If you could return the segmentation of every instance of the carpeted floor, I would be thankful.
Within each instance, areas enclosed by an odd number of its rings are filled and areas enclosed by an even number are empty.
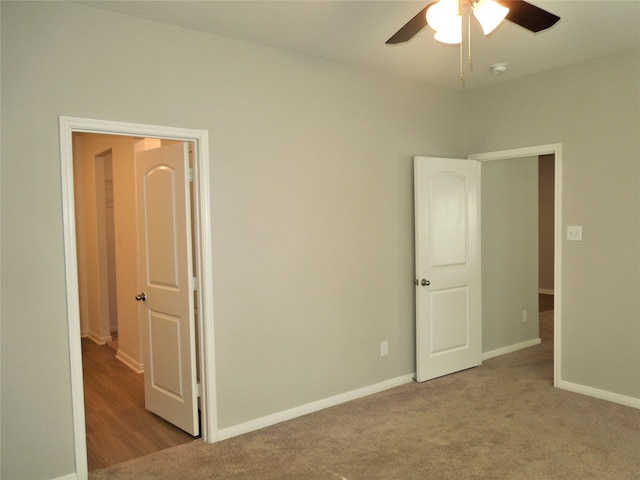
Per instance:
[[[210,445],[197,441],[102,470],[91,472],[89,479],[155,479],[330,480],[461,479],[488,480],[539,480],[554,479],[640,480],[640,410],[630,408],[553,388],[552,311],[541,314],[541,345],[485,361],[480,367],[421,384],[412,383],[248,434]]]

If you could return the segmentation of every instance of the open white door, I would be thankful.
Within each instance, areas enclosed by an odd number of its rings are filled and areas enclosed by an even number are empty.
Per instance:
[[[190,192],[187,175],[189,165],[188,144],[183,142],[141,152],[136,154],[136,184],[138,227],[138,264],[140,292],[136,297],[140,304],[140,326],[144,365],[145,405],[147,409],[194,436],[199,435],[198,400],[196,365],[192,249],[191,237]]]
[[[421,382],[479,365],[481,361],[481,301],[479,213],[479,161],[423,157],[414,157],[416,257],[416,380]]]

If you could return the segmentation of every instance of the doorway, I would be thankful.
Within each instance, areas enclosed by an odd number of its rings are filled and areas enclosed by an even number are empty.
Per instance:
[[[194,150],[193,172],[194,188],[193,196],[194,200],[194,260],[198,274],[194,282],[197,290],[197,321],[200,381],[201,385],[200,405],[202,417],[202,436],[205,442],[217,441],[217,425],[215,395],[215,371],[213,339],[212,256],[210,222],[208,132],[195,130],[67,117],[60,117],[60,132],[66,281],[73,413],[76,460],[76,472],[79,478],[88,478],[88,467],[87,462],[84,394],[80,322],[80,301],[78,275],[78,246],[76,242],[76,218],[74,194],[73,133],[78,132],[153,138],[193,142]]]
[[[193,165],[193,146],[191,142],[73,132],[76,209],[76,235],[78,247],[78,279],[83,288],[80,292],[83,368],[87,452],[89,471],[102,468],[192,440],[200,434],[192,427],[188,434],[172,424],[174,415],[163,412],[158,416],[151,413],[143,380],[150,375],[149,364],[143,354],[144,337],[139,305],[134,298],[140,283],[137,263],[145,251],[138,249],[140,232],[136,228],[136,169],[143,152],[154,155],[160,150],[175,152],[172,156],[185,160],[185,168]],[[165,347],[157,353],[163,364],[168,361],[171,349]],[[193,195],[189,193],[190,205],[183,205],[182,210],[192,210]],[[184,228],[192,236],[191,221]],[[186,272],[186,266],[181,262],[181,271]],[[197,407],[193,412],[197,423]]]
[[[538,220],[539,226],[538,233],[539,257],[538,255],[539,269],[539,335],[543,344],[547,343],[552,345],[553,341],[554,319],[554,299],[555,289],[553,272],[554,268],[554,240],[555,166],[555,156],[551,154],[538,156]]]
[[[553,214],[553,250],[554,254],[553,263],[554,315],[554,330],[553,334],[554,364],[554,385],[557,386],[561,378],[561,336],[562,332],[561,323],[562,286],[561,279],[562,249],[562,220],[561,216],[562,208],[562,144],[553,144],[474,154],[469,156],[470,159],[481,161],[507,160],[528,157],[539,157],[545,155],[554,155],[554,180],[553,193],[554,199]],[[507,353],[514,350],[502,349],[498,354]]]
[[[100,310],[101,317],[100,322],[106,324],[100,328],[111,337],[116,336],[118,331],[116,262],[115,254],[116,250],[115,233],[113,167],[112,149],[109,149],[95,156],[94,160],[95,176],[97,227],[98,261],[100,273],[99,290],[102,296],[100,304],[104,306]],[[101,314],[103,309],[105,314]]]

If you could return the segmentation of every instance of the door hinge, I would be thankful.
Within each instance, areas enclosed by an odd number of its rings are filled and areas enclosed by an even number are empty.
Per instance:
[[[189,182],[193,182],[194,175],[193,168],[189,167],[188,172],[188,178]]]
[[[197,291],[197,277],[192,277],[191,283],[191,287],[193,291]]]
[[[202,396],[202,385],[199,383],[195,385],[195,389],[196,397],[201,398]]]

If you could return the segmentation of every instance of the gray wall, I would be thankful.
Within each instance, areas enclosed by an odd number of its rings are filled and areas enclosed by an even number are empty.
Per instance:
[[[466,156],[464,92],[409,82],[332,63],[65,2],[1,2],[2,13],[2,478],[55,478],[74,471],[62,225],[58,114],[209,130],[210,135],[214,290],[219,427],[224,428],[415,371],[412,155]],[[389,341],[389,356],[379,357],[379,343]]]
[[[562,197],[563,239],[566,225],[583,225],[583,239],[581,243],[563,240],[562,265],[562,335],[561,379],[568,382],[640,400],[640,223],[640,134],[640,52],[636,50],[468,92],[470,133],[468,149],[472,152],[485,152],[562,142]]]
[[[482,314],[483,322],[482,335],[483,341],[482,349],[484,353],[538,338],[538,157],[525,157],[505,160],[483,162],[481,166],[482,183],[481,204],[482,240]],[[527,320],[523,322],[523,311],[527,312]]]

